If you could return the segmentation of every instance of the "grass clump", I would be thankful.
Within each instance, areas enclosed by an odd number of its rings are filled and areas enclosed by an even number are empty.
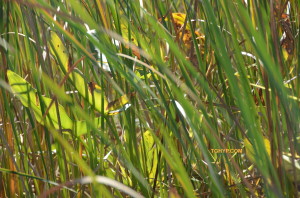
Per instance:
[[[300,127],[299,100],[299,4],[293,0],[283,4],[278,1],[212,1],[205,0],[201,1],[136,1],[109,0],[81,1],[74,0],[58,1],[1,1],[0,42],[0,89],[1,181],[0,197],[33,197],[37,196],[68,197],[72,196],[87,197],[283,197],[298,197],[299,165],[299,133]]]

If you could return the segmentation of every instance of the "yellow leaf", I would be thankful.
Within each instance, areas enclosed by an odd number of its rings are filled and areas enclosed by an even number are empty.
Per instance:
[[[177,32],[177,37],[180,38],[182,37],[183,42],[186,47],[189,48],[191,47],[192,40],[192,36],[190,24],[187,21],[186,24],[185,30],[186,31],[182,32],[182,27],[183,29],[186,19],[186,14],[182,13],[172,13],[172,18],[173,18],[172,22],[173,22],[175,27],[174,27]],[[205,36],[199,32],[197,31],[194,32],[197,37],[197,39],[200,39],[203,44],[204,42]],[[168,20],[167,17],[166,20]],[[182,35],[183,32],[183,37]]]
[[[126,104],[128,104],[130,100],[134,95],[135,97],[135,92],[133,92],[129,94],[126,94],[120,97],[120,98],[109,103],[106,109],[107,110],[109,115],[114,115],[126,110],[129,106],[126,106]]]
[[[59,36],[53,31],[51,31],[51,45],[52,43],[50,50],[53,55],[57,57],[58,61],[60,61],[63,67],[66,72],[68,71],[69,62],[69,58],[67,49],[66,48],[62,42]]]
[[[244,140],[244,143],[246,151],[246,155],[251,162],[254,163],[255,161],[255,152],[253,146],[246,137]],[[270,141],[266,138],[264,136],[264,145],[266,150],[269,157],[270,159],[271,157],[271,148]]]
[[[149,176],[149,178],[154,178],[156,172],[158,160],[158,153],[156,145],[155,147],[155,142],[150,131],[148,130],[142,134],[142,136],[143,138],[139,148],[140,149],[140,153],[145,153],[146,160],[145,164],[146,166],[144,171],[146,171]]]
[[[134,31],[129,32],[131,33],[130,38],[130,39],[129,41],[128,34],[129,36],[128,31],[128,27],[125,25],[123,25],[127,23],[125,22],[121,24],[121,28],[122,34],[123,39],[127,42],[134,44],[134,46],[138,46],[138,43],[136,37],[133,32]],[[140,54],[138,48],[139,47],[131,47],[132,53],[136,56],[137,56],[138,59],[140,59]],[[129,49],[129,45],[125,45],[126,48]]]

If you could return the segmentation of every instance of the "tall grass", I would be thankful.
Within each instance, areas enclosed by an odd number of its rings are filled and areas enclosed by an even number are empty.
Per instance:
[[[0,197],[33,197],[37,196],[66,197],[125,197],[129,196],[164,197],[298,197],[299,168],[300,94],[299,77],[299,1],[289,1],[285,12],[289,12],[290,28],[294,43],[294,52],[289,54],[279,42],[284,33],[281,15],[274,13],[279,1],[236,0],[232,1],[184,0],[149,1],[137,0],[101,0],[88,1],[68,0],[62,1],[48,0],[14,1],[0,1],[0,54],[0,88],[0,117],[1,153],[0,174],[1,178]],[[186,17],[181,23],[181,28],[175,27],[176,17],[171,13],[185,13]],[[242,149],[242,153],[216,153],[213,149]],[[206,37],[199,39],[199,34]]]

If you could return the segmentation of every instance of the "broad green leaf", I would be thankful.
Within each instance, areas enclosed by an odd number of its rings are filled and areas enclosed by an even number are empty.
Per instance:
[[[55,56],[56,56],[58,60],[62,65],[66,73],[69,69],[69,59],[67,49],[62,42],[60,38],[55,32],[51,31],[51,41],[52,45],[50,49],[51,53]]]
[[[89,89],[86,91],[87,87],[85,79],[82,76],[77,70],[73,70],[70,75],[69,78],[77,90],[79,94],[83,97],[92,105],[94,105],[95,109],[100,112],[102,109],[102,105],[104,105],[104,113],[108,113],[107,106],[107,101],[105,97],[104,100],[104,104],[102,104],[102,96],[103,92],[101,91],[93,91]],[[51,32],[51,43],[52,41],[51,50],[52,54],[56,57],[62,66],[61,70],[62,69],[65,72],[69,71],[69,60],[67,50],[60,38],[58,36],[55,32]]]
[[[14,92],[21,101],[23,105],[32,109],[37,120],[37,121],[43,125],[45,125],[39,99],[37,93],[36,89],[32,88],[31,84],[28,83],[28,82],[18,75],[10,70],[7,71],[7,76],[13,92]],[[58,106],[61,124],[63,129],[72,129],[72,121],[68,116],[63,106],[59,105]],[[57,114],[57,110],[55,105],[52,105],[49,110],[48,116],[46,116],[46,125],[48,125],[52,122],[55,128],[55,129],[59,129]],[[51,103],[52,99],[42,96],[43,103],[44,103],[47,108]]]
[[[76,131],[76,136],[85,135],[83,134],[87,133],[88,125],[89,123],[88,122],[84,120],[85,121],[78,121],[74,122],[74,127],[73,129],[75,133]],[[94,126],[99,127],[101,122],[101,118],[95,118],[94,121]]]
[[[40,124],[44,125],[49,126],[52,121],[54,128],[58,130],[59,128],[57,116],[57,110],[54,104],[50,107],[49,112],[47,117],[46,115],[46,124],[43,119],[43,115],[41,109],[39,98],[38,98],[36,89],[32,88],[31,84],[15,73],[8,69],[7,73],[8,79],[12,89],[13,93],[15,93],[20,100],[23,105],[32,109],[37,120]],[[73,130],[76,135],[79,136],[87,133],[87,129],[88,129],[86,121],[72,121],[67,114],[63,106],[59,104],[58,106],[61,125],[62,129],[67,130]],[[52,99],[47,97],[42,96],[43,102],[47,108],[51,104]],[[94,118],[94,125],[99,128],[100,122],[100,118]]]
[[[102,104],[102,97],[103,91],[100,89],[89,89],[86,91],[87,87],[86,82],[79,70],[73,70],[70,75],[69,78],[77,90],[79,94],[83,97],[92,105],[94,105],[94,107],[97,111],[101,112],[102,110],[102,105],[104,105],[104,113],[108,113],[110,115],[114,115],[119,113],[127,109],[124,105],[128,103],[130,101],[129,100],[126,95],[124,95],[120,98],[114,101],[109,104],[108,103],[105,97],[104,98],[104,104]],[[67,72],[70,68],[70,64],[68,56],[67,50],[63,43],[59,37],[55,32],[51,32],[51,43],[52,41],[51,50],[52,54],[56,57],[62,66],[61,70],[65,70],[62,72]],[[95,87],[99,87],[97,84]]]
[[[146,170],[145,170],[149,176],[149,178],[154,178],[156,172],[158,160],[158,153],[157,148],[155,145],[154,139],[153,138],[151,132],[147,130],[143,134],[143,139],[140,145],[140,152],[143,154],[145,154],[146,164]]]

